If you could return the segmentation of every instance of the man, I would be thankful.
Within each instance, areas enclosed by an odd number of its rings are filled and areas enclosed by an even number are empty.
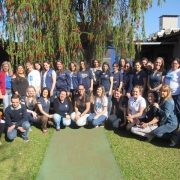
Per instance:
[[[14,140],[17,136],[17,131],[18,129],[21,133],[21,135],[24,140],[25,141],[29,141],[28,136],[27,138],[27,133],[30,127],[30,125],[28,121],[28,116],[27,111],[25,105],[21,104],[20,103],[20,96],[16,94],[14,94],[13,96],[12,94],[11,101],[12,105],[8,106],[5,111],[5,115],[6,123],[8,127],[7,132],[7,138],[11,140]]]
[[[38,98],[40,95],[40,89],[41,83],[41,79],[39,71],[35,70],[34,71],[33,64],[31,62],[27,62],[26,65],[26,67],[28,71],[28,79],[29,85],[30,85],[34,86],[36,90],[37,96]]]

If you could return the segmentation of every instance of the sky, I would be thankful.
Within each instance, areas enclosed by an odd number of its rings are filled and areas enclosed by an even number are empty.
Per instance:
[[[149,9],[145,15],[145,23],[146,33],[146,37],[149,37],[150,34],[155,32],[159,31],[159,17],[163,15],[180,15],[180,0],[166,0],[166,2],[163,2],[161,7],[157,5],[157,0],[154,0],[153,5],[151,9]],[[178,19],[178,28],[180,28],[180,16]]]

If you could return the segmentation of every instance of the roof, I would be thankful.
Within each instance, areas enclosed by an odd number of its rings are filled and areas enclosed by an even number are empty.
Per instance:
[[[163,15],[158,18],[167,17],[179,17],[180,15]]]

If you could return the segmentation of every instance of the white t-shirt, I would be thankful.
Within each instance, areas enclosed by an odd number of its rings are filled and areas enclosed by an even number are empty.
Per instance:
[[[94,104],[96,108],[97,113],[101,113],[106,105],[107,107],[108,105],[108,101],[107,97],[104,97],[101,101],[101,98],[97,97],[95,98],[94,99]],[[108,112],[107,111],[102,115],[105,115],[107,118]]]
[[[40,76],[40,72],[36,70],[31,70],[33,71],[29,72],[28,76],[28,80],[29,84],[30,85],[34,86],[37,91],[39,92],[40,90],[41,80]]]
[[[142,108],[142,107],[146,108],[146,103],[145,99],[141,96],[140,96],[135,100],[133,96],[131,97],[130,97],[128,101],[128,105],[131,111],[132,116],[133,115],[139,112],[140,108]],[[145,118],[146,115],[145,110],[142,115],[139,117],[137,118]]]
[[[174,71],[172,69],[170,70],[169,70],[165,77],[165,84],[169,86],[171,90],[171,94],[174,95],[179,95],[180,93],[180,69],[178,69]]]

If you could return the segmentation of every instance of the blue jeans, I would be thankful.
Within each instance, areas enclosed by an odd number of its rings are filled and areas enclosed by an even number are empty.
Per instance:
[[[177,125],[169,124],[165,124],[157,128],[153,131],[153,135],[160,138],[169,139],[171,138],[171,134],[170,133],[177,129]]]
[[[55,113],[54,116],[54,121],[56,124],[56,129],[60,129],[60,124],[61,120],[64,126],[69,126],[71,123],[71,119],[67,120],[67,119],[60,115]]]
[[[87,117],[87,120],[92,122],[93,125],[96,126],[100,125],[104,120],[105,122],[106,116],[104,115],[99,116],[96,120],[92,119],[97,115],[94,113],[93,114],[89,114],[91,115]]]
[[[30,125],[28,121],[24,121],[20,126],[23,127],[24,131],[25,129],[26,131],[21,133],[22,138],[26,140],[28,137],[27,138],[27,133],[30,127]],[[17,136],[17,130],[15,127],[11,132],[7,132],[7,138],[11,140],[14,140]],[[13,124],[16,124],[16,122],[13,122]]]
[[[57,91],[55,90],[54,89],[53,94],[50,98],[50,103],[53,103],[54,101],[54,99],[56,95]],[[58,96],[59,98],[59,93]]]
[[[32,114],[28,112],[27,115],[28,113],[28,120],[29,122],[33,122],[37,123],[38,122],[36,118],[35,120],[32,115],[30,115]]]
[[[5,112],[5,110],[11,103],[11,99],[12,93],[11,89],[6,89],[6,93],[3,98],[3,112]]]
[[[107,106],[108,112],[108,116],[109,116],[111,112],[111,109],[112,105],[111,107],[112,102],[111,104],[112,100],[111,102],[112,96],[113,95],[108,96],[107,94],[109,93],[107,91],[106,94],[108,101],[108,108]]]

